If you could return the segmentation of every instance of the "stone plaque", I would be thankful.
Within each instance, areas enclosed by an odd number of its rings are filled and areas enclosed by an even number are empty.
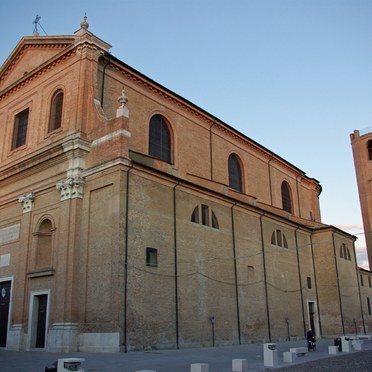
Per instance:
[[[11,226],[5,227],[0,229],[0,245],[2,245],[15,241],[19,240],[20,234],[20,224],[16,224]]]
[[[9,266],[10,260],[10,254],[5,254],[0,256],[0,267],[4,267]]]

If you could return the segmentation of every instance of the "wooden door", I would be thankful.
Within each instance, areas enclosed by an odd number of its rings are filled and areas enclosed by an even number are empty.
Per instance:
[[[9,315],[10,295],[11,283],[12,282],[9,281],[5,282],[1,282],[0,285],[0,347],[6,347],[7,337],[8,325]]]

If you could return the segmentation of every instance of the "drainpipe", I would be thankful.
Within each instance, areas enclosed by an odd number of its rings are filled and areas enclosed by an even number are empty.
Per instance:
[[[236,204],[236,203],[231,207],[231,211],[232,231],[232,238],[233,248],[234,266],[235,282],[235,286],[236,302],[237,316],[238,334],[239,344],[241,344],[241,340],[240,321],[240,314],[239,297],[238,288],[237,267],[236,249],[235,236],[235,230],[234,217],[234,213],[233,209]]]
[[[261,238],[262,249],[263,257],[264,280],[265,289],[266,305],[266,311],[268,327],[268,333],[269,341],[270,343],[272,339],[271,336],[271,330],[270,319],[269,308],[268,293],[267,282],[266,267],[265,252],[264,245],[263,226],[262,219],[263,215],[261,215],[260,218]]]
[[[127,310],[128,288],[128,243],[129,239],[128,228],[129,224],[128,220],[129,214],[129,177],[130,171],[134,168],[132,163],[127,172],[126,189],[126,208],[125,212],[126,216],[125,227],[125,260],[124,264],[125,268],[124,279],[124,352],[128,352],[127,321],[127,316],[128,311]]]
[[[302,282],[300,265],[299,254],[298,243],[297,234],[298,228],[296,228],[295,233],[296,252],[297,258],[298,272],[300,288],[301,300],[301,306],[302,310],[303,322],[304,334],[306,334],[306,325],[305,321],[304,304],[303,295]]]
[[[209,129],[210,135],[210,169],[211,179],[213,182],[213,156],[212,139],[212,129],[215,124],[216,126],[216,123],[214,121],[210,127],[210,131]]]
[[[176,185],[173,188],[173,204],[174,210],[173,208],[174,219],[173,224],[174,222],[174,257],[175,279],[175,304],[176,326],[176,341],[177,349],[179,349],[179,313],[178,292],[178,275],[177,254],[177,229],[176,216],[177,218],[176,209],[176,190],[177,186],[179,186],[180,181],[178,180]]]
[[[332,234],[333,248],[334,252],[334,256],[336,272],[337,285],[339,300],[340,311],[342,326],[343,335],[345,335],[344,319],[343,317],[342,302],[340,289],[339,282],[339,278],[337,260],[336,249],[335,245],[334,232]]]
[[[354,241],[353,247],[354,255],[355,267],[357,279],[358,289],[359,298],[361,311],[361,315],[362,319],[363,327],[364,334],[366,334],[365,322],[363,310],[361,295],[359,279],[359,273],[357,264],[357,260],[355,250],[355,243]]]
[[[311,252],[312,256],[313,269],[314,281],[315,288],[316,294],[317,309],[318,313],[318,318],[319,326],[320,336],[322,336],[322,329],[320,311],[319,301],[318,292],[317,278],[316,274],[315,261],[314,255],[313,246],[312,236],[310,235]]]

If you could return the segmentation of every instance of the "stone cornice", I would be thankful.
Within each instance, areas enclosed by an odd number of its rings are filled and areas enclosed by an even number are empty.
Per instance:
[[[75,48],[63,54],[52,60],[46,62],[37,68],[30,72],[23,78],[15,82],[0,92],[0,102],[21,89],[50,70],[52,68],[61,63],[62,63],[72,55],[76,53]]]
[[[304,172],[284,159],[244,135],[220,120],[198,107],[147,77],[137,71],[116,58],[111,57],[108,62],[112,69],[117,71],[136,84],[153,93],[186,111],[206,123],[212,128],[216,127],[220,131],[229,136],[233,139],[238,141],[252,149],[268,160],[271,159],[285,168],[295,175],[300,175],[312,182],[318,183],[315,179],[307,177]]]
[[[0,83],[13,68],[23,54],[26,49],[35,48],[45,48],[52,49],[57,48],[63,50],[58,54],[28,73],[22,78],[13,83],[1,91],[0,92],[0,102],[4,99],[23,88],[27,85],[47,72],[54,67],[68,59],[73,55],[83,48],[91,49],[95,51],[102,48],[100,47],[102,46],[94,44],[94,42],[87,40],[81,40],[69,45],[68,43],[62,44],[58,43],[32,44],[27,44],[18,52],[14,58],[1,74],[0,71]]]
[[[53,44],[25,44],[15,56],[4,69],[0,76],[0,84],[13,69],[16,66],[20,59],[24,54],[26,50],[31,49],[65,49],[70,45],[66,43],[63,44],[55,43]]]
[[[36,152],[32,155],[22,159],[9,163],[8,165],[2,166],[0,173],[0,181],[4,180],[7,178],[20,174],[25,171],[32,169],[36,166],[39,171],[41,166],[50,167],[52,163],[54,158],[56,162],[60,162],[59,158],[61,155],[65,156],[65,154],[61,142],[51,147],[49,146],[47,150],[43,148]]]

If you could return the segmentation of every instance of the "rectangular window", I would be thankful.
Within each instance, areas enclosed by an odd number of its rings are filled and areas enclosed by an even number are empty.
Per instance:
[[[146,266],[154,267],[158,267],[157,249],[148,247],[147,249],[146,247]]]
[[[364,286],[363,277],[364,276],[360,275],[360,280],[361,286]]]
[[[29,109],[27,108],[19,113],[15,116],[14,129],[13,134],[12,149],[15,149],[22,146],[26,143],[27,130],[29,114]]]
[[[368,276],[368,281],[370,289],[371,287],[371,277]]]
[[[371,315],[371,308],[370,299],[371,298],[367,297],[367,302],[368,310],[368,314]]]
[[[308,289],[311,289],[312,288],[311,277],[307,277],[307,285]]]

